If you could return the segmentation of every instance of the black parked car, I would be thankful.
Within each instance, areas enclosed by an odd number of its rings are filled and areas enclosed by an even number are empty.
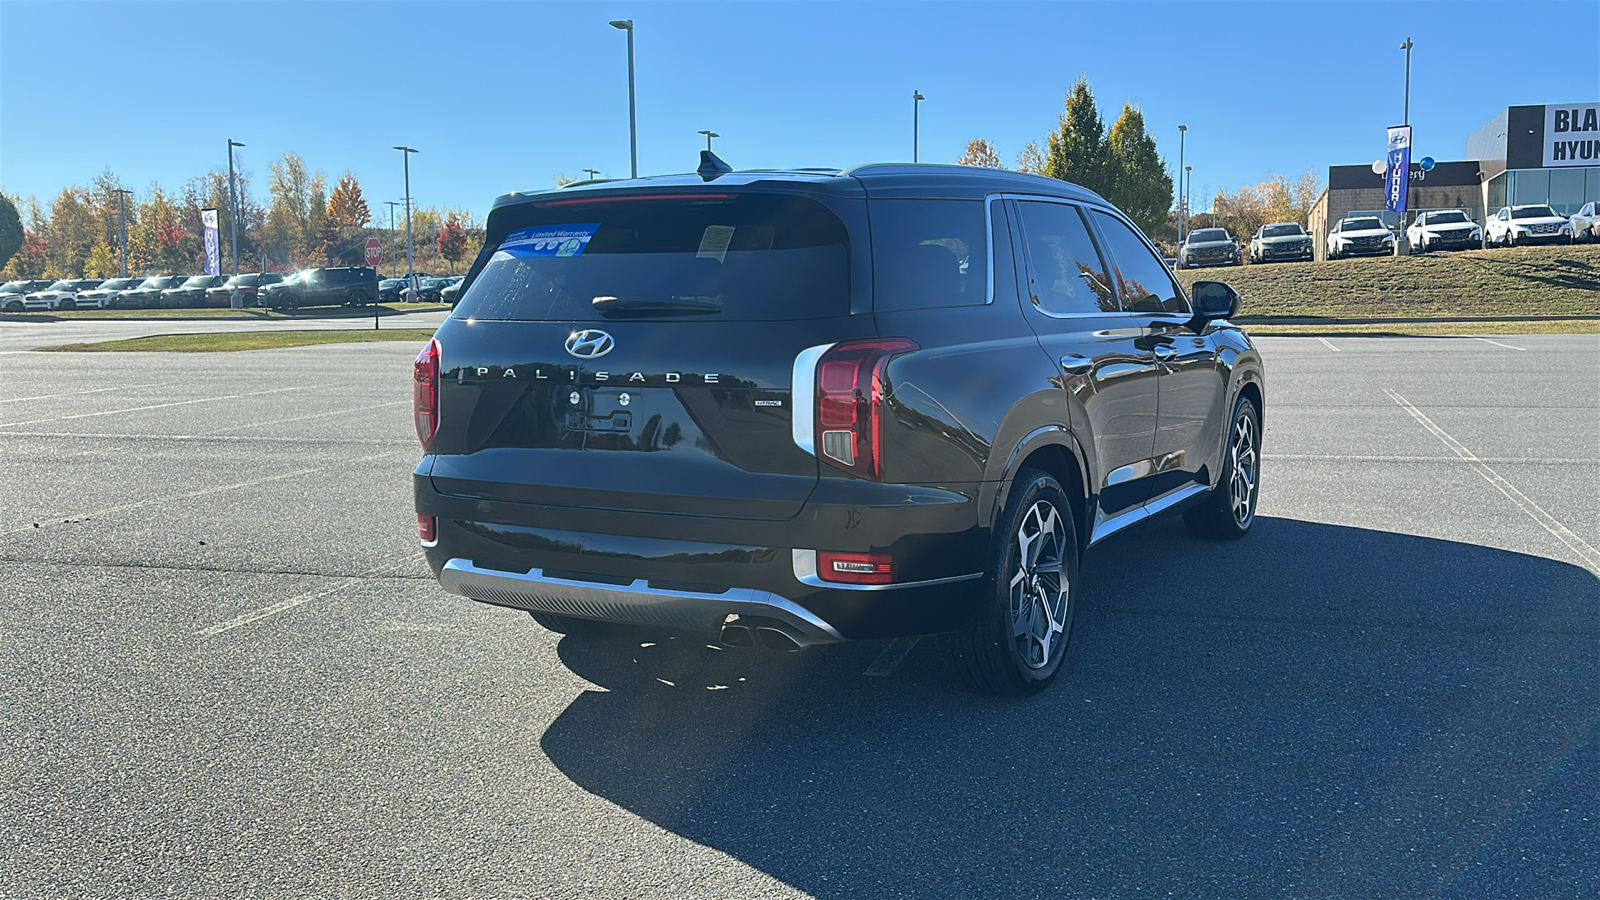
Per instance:
[[[218,275],[199,275],[191,276],[179,284],[161,291],[159,302],[160,308],[199,308],[205,306],[205,297],[207,290],[221,285],[226,281],[228,276]]]
[[[153,276],[143,279],[137,287],[122,291],[110,301],[112,308],[123,309],[138,309],[159,308],[162,291],[184,284],[190,276],[174,275],[172,276]]]
[[[240,295],[243,306],[247,308],[255,306],[259,287],[280,282],[286,277],[280,273],[242,273],[237,276],[228,278],[222,285],[208,289],[205,295],[205,306],[227,308],[231,306],[233,292],[237,290]]]
[[[451,279],[450,283],[439,290],[439,298],[440,302],[448,303],[453,308],[457,304],[460,292],[464,284],[464,278],[459,277]]]
[[[405,302],[441,302],[441,293],[446,287],[459,282],[461,278],[451,277],[433,277],[419,279],[417,289],[413,292],[409,285],[400,292],[401,299]]]
[[[269,308],[292,309],[310,306],[340,305],[363,306],[377,302],[379,295],[377,272],[372,267],[325,267],[302,270],[279,283],[260,287],[257,296],[258,305]]]
[[[1079,604],[1079,554],[1118,531],[1161,513],[1182,511],[1195,532],[1224,539],[1245,535],[1255,514],[1264,387],[1261,357],[1236,325],[1239,295],[1224,283],[1200,281],[1187,296],[1147,238],[1097,194],[1053,179],[974,167],[878,165],[844,171],[734,172],[705,152],[702,175],[666,176],[499,197],[487,222],[487,245],[468,278],[473,287],[415,361],[414,420],[425,453],[413,476],[424,555],[446,591],[525,611],[556,632],[604,634],[618,622],[703,632],[729,646],[792,650],[830,641],[953,632],[960,659],[981,688],[1011,696],[1037,692],[1058,673]]]
[[[1224,228],[1203,228],[1191,232],[1179,249],[1178,261],[1179,267],[1188,268],[1217,265],[1236,265],[1242,262],[1241,249],[1236,240]]]
[[[386,303],[401,302],[401,291],[409,286],[407,280],[403,278],[391,278],[379,280],[379,302]]]

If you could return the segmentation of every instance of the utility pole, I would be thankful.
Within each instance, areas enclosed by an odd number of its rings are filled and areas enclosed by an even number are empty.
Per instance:
[[[242,147],[246,145],[228,138],[230,222],[232,266],[232,273],[236,281],[238,275],[237,234],[238,203],[236,198],[235,181],[235,173],[233,151],[235,147]]]
[[[394,207],[399,205],[399,201],[386,201],[389,208],[391,222],[390,233],[391,278],[397,277],[397,262],[394,251],[395,232],[394,217]]]
[[[1180,244],[1183,242],[1185,234],[1185,225],[1187,210],[1187,199],[1185,191],[1184,176],[1185,169],[1184,156],[1187,126],[1183,123],[1178,126],[1180,133],[1180,164],[1178,172],[1179,177],[1178,220],[1178,225]]]
[[[121,276],[125,278],[128,274],[126,250],[125,203],[125,196],[132,194],[131,190],[120,188],[115,189],[119,196],[119,249],[121,260]]]
[[[405,195],[407,238],[408,279],[413,298],[417,295],[418,285],[414,270],[411,213],[412,206],[409,185],[409,156],[420,151],[408,146],[399,145],[392,148],[402,152],[405,163]]]

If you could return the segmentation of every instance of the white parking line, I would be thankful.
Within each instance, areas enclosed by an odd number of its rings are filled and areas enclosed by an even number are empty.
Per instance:
[[[296,386],[217,397],[201,398],[175,402],[65,416],[6,423],[0,423],[0,428],[18,427],[26,425],[65,421],[130,412],[159,409],[207,402],[211,402],[308,389],[304,386]]]
[[[1526,352],[1526,348],[1522,348],[1503,343],[1486,338],[1479,337],[1475,339],[1490,344],[1508,349],[1519,351]]]
[[[898,665],[919,641],[917,637],[894,639],[862,674],[869,677],[885,677],[891,674]]]
[[[1521,509],[1575,553],[1590,571],[1600,576],[1600,553],[1551,516],[1502,477],[1395,391],[1385,387],[1385,393],[1446,445],[1463,461],[1467,463]]]
[[[1341,349],[1334,345],[1325,338],[1319,336],[1315,338],[1331,350],[1335,352],[1341,352]]]
[[[383,572],[391,571],[415,562],[409,559],[398,563],[391,562],[373,568],[356,576],[345,577],[340,584],[331,587],[310,591],[241,615],[227,621],[203,628],[192,633],[198,636],[213,636],[272,616],[356,585]]]
[[[55,399],[61,397],[81,395],[112,391],[120,391],[152,386],[160,386],[171,382],[131,385],[120,385],[113,387],[64,392],[48,395],[42,395],[29,397],[11,398],[0,399],[0,403],[25,402],[29,401]]]

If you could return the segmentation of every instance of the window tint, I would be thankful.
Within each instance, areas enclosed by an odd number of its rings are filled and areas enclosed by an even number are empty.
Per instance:
[[[754,193],[709,195],[704,199],[595,199],[515,210],[493,226],[486,246],[496,248],[453,312],[456,318],[564,321],[599,321],[617,318],[690,318],[751,321],[804,319],[848,315],[850,260],[845,224],[821,203],[805,197]]]
[[[1152,253],[1140,237],[1127,224],[1097,210],[1094,214],[1118,273],[1123,308],[1134,312],[1149,312],[1188,313],[1187,306],[1163,262]]]
[[[1033,303],[1046,313],[1060,315],[1120,311],[1106,269],[1077,207],[1063,204],[1033,201],[1018,201],[1023,238],[1029,262],[1029,290]]]
[[[870,211],[873,252],[874,308],[884,311],[985,304],[988,298],[988,236],[983,200],[873,200]]]

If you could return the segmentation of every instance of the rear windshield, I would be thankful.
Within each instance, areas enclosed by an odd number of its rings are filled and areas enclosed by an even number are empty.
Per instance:
[[[735,194],[691,198],[628,198],[535,206],[520,212],[510,233],[491,234],[492,257],[462,296],[453,315],[459,318],[516,320],[597,321],[630,318],[714,318],[718,320],[789,320],[846,315],[850,309],[848,236],[844,224],[824,206],[810,198],[771,194]]]

